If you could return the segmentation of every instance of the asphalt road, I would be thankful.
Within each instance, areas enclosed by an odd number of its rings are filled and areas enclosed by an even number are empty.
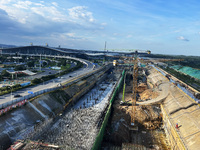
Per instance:
[[[93,71],[93,64],[91,62],[87,61],[85,61],[87,64],[88,65],[84,64],[84,67],[77,70],[69,73],[60,77],[61,78],[56,78],[42,83],[35,86],[33,86],[23,89],[14,92],[13,91],[11,96],[11,93],[0,96],[0,104],[1,104],[8,102],[18,98],[14,98],[14,95],[19,94],[22,96],[24,96],[29,95],[28,91],[36,92],[39,91],[49,88],[56,87],[59,83],[63,83],[79,76],[91,72],[89,71]]]

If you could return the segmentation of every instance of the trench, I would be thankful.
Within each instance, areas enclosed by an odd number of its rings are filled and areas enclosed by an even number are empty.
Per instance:
[[[166,150],[170,149],[165,132],[163,128],[162,114],[161,109],[159,104],[155,105],[141,106],[137,105],[135,115],[135,123],[139,130],[133,130],[129,127],[131,127],[131,114],[132,106],[123,104],[121,102],[123,95],[123,90],[121,90],[118,95],[113,104],[110,118],[107,125],[101,147],[102,150],[107,150],[112,149],[119,150],[124,149],[122,150],[131,149],[136,150],[138,149],[142,150],[151,149],[161,149]],[[143,77],[139,77],[140,79],[139,84],[145,86],[139,86],[140,93],[137,94],[140,95],[140,99],[145,99],[147,100],[159,96],[155,92],[150,89],[145,82],[147,82]],[[132,75],[127,73],[126,78],[125,96],[125,101],[130,103],[132,96],[132,84],[130,84],[133,80]]]

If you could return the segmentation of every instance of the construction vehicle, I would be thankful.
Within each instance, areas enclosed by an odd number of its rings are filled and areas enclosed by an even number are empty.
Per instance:
[[[117,66],[117,60],[113,60],[113,66]]]
[[[151,54],[151,51],[149,50],[147,50],[147,54]]]

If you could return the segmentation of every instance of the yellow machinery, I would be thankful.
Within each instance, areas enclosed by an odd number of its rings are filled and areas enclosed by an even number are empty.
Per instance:
[[[147,54],[151,54],[151,51],[149,50],[147,50]]]
[[[117,66],[117,60],[113,60],[113,66]]]

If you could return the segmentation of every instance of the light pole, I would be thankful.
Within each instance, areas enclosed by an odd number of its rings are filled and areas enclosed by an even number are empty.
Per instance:
[[[45,80],[41,79],[43,82],[43,87],[44,85],[44,81]]]
[[[54,87],[55,80],[54,81],[53,79],[52,84]]]
[[[12,87],[11,86],[7,86],[11,89],[11,103],[12,101]]]
[[[40,61],[39,59],[40,65],[40,73],[41,71],[41,53],[40,56]]]

